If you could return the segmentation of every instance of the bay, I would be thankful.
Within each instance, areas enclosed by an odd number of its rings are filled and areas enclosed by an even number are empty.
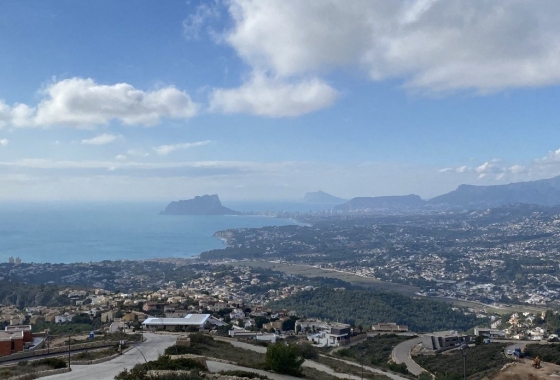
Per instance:
[[[156,258],[189,258],[208,250],[223,248],[225,244],[221,240],[212,236],[216,231],[235,228],[257,228],[265,226],[276,226],[296,224],[294,220],[259,216],[174,216],[158,215],[166,204],[156,203],[119,204],[105,203],[82,203],[78,204],[56,203],[9,203],[0,205],[0,262],[7,262],[10,257],[18,257],[24,262],[49,263],[63,263],[111,260],[136,260]]]

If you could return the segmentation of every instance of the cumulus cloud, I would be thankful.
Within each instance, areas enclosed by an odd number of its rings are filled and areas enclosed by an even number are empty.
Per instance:
[[[83,144],[90,145],[103,145],[111,143],[115,141],[115,140],[120,137],[115,135],[109,134],[102,134],[97,136],[90,139],[85,139],[81,140],[82,145]]]
[[[183,150],[188,149],[194,147],[202,146],[211,143],[210,139],[205,141],[201,141],[192,143],[186,143],[167,145],[161,145],[157,147],[153,148],[156,153],[163,156],[167,155],[177,150]]]
[[[0,146],[7,146],[9,144],[9,140],[4,138],[2,139],[0,139]]]
[[[560,3],[554,0],[543,0],[536,3],[523,0],[513,0],[505,2],[490,2],[483,0],[462,0],[452,1],[430,0],[390,1],[380,0],[328,1],[268,0],[230,0],[228,9],[233,21],[233,27],[223,35],[225,41],[233,47],[241,58],[257,71],[271,71],[273,75],[285,78],[319,74],[341,69],[359,69],[375,81],[397,78],[407,87],[430,92],[468,90],[483,93],[499,91],[510,88],[547,86],[560,83],[560,46],[557,42],[560,37],[560,26],[556,16],[560,11]]]
[[[232,113],[246,113],[270,117],[293,117],[309,113],[330,106],[335,100],[338,92],[321,79],[315,78],[300,80],[293,83],[280,79],[267,77],[263,74],[254,74],[251,79],[238,88],[228,89],[215,89],[210,96],[210,110],[215,112]]]
[[[71,78],[52,83],[44,88],[42,92],[43,98],[35,107],[23,104],[8,105],[0,100],[0,127],[10,126],[17,127],[35,127],[68,126],[86,128],[109,123],[115,120],[127,125],[155,126],[163,119],[179,119],[186,120],[192,117],[198,112],[199,106],[193,102],[188,94],[172,86],[150,91],[142,91],[125,82],[112,85],[97,84],[92,78]]]

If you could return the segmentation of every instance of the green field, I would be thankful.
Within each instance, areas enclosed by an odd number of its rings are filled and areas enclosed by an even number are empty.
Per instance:
[[[416,287],[402,284],[380,281],[374,278],[360,276],[350,273],[336,271],[318,268],[307,265],[298,264],[278,263],[263,261],[240,261],[239,264],[257,268],[265,268],[294,275],[312,278],[319,277],[335,278],[349,283],[353,285],[373,288],[380,291],[393,291],[410,296],[413,296],[420,290]]]
[[[419,291],[418,287],[395,283],[380,281],[374,278],[360,276],[350,273],[336,271],[318,268],[307,265],[300,264],[278,263],[267,261],[245,260],[247,261],[240,261],[239,264],[257,268],[264,268],[289,274],[311,278],[320,277],[335,278],[349,283],[353,285],[371,288],[380,291],[393,291],[405,295],[418,297],[415,293]],[[516,312],[539,312],[547,310],[541,307],[520,305],[514,305],[508,306],[502,305],[497,307],[491,306],[474,301],[469,301],[435,297],[428,297],[428,298],[446,302],[462,307],[470,307],[476,309],[484,309],[491,313],[506,314],[510,314]]]

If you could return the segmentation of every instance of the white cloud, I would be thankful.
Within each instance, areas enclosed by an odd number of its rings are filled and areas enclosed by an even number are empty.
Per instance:
[[[4,138],[2,139],[0,139],[0,146],[7,146],[9,144],[9,140]]]
[[[159,155],[167,155],[174,151],[179,150],[183,150],[188,149],[194,147],[202,146],[211,143],[210,139],[209,140],[203,141],[191,143],[185,143],[169,145],[163,145],[156,147],[152,149]]]
[[[458,168],[455,171],[459,173],[463,173],[469,170],[470,169],[466,166],[462,166]]]
[[[138,149],[131,149],[127,151],[127,153],[129,156],[138,157],[148,157],[149,155],[149,153]]]
[[[125,155],[119,155],[115,156],[115,159],[119,161],[122,161],[127,160],[127,156]]]
[[[514,165],[510,167],[509,166],[509,171],[514,174],[516,174],[521,173],[525,171],[525,167],[521,165]]]
[[[490,172],[494,170],[495,165],[490,163],[491,162],[486,162],[478,167],[474,170],[478,173],[486,173]],[[482,178],[481,176],[480,178]]]
[[[443,173],[454,171],[454,169],[452,168],[441,168],[443,169],[439,169],[438,172]]]
[[[210,110],[215,112],[232,113],[246,113],[270,117],[292,117],[310,113],[329,106],[334,102],[337,96],[337,92],[325,82],[317,78],[298,80],[294,83],[279,79],[271,78],[263,74],[254,74],[250,80],[238,88],[228,89],[215,89],[210,97]]]
[[[219,13],[215,3],[213,4],[209,2],[209,3],[197,6],[195,12],[189,15],[183,22],[183,32],[186,39],[195,39],[199,38],[200,31],[204,25],[209,19],[216,18],[219,16]]]
[[[408,87],[425,91],[443,91],[472,90],[483,93],[499,91],[510,88],[547,86],[560,83],[560,71],[556,69],[560,64],[560,25],[556,17],[560,12],[560,2],[553,0],[542,0],[536,3],[523,0],[495,2],[480,0],[460,0],[452,1],[430,0],[391,1],[381,0],[355,0],[350,2],[343,0],[318,1],[280,0],[231,0],[228,8],[234,25],[223,37],[256,72],[271,72],[273,76],[286,78],[307,75],[314,76],[336,70],[360,70],[376,81],[397,78]]]
[[[164,118],[186,120],[192,117],[198,112],[199,106],[193,102],[188,94],[171,86],[151,91],[144,91],[134,88],[131,84],[123,83],[108,85],[99,84],[90,78],[72,78],[59,81],[46,86],[42,91],[43,99],[34,107],[23,104],[16,104],[11,107],[4,102],[0,100],[0,127],[10,126],[17,127],[35,127],[68,126],[87,128],[107,124],[115,120],[127,125],[155,126]]]
[[[82,145],[83,144],[92,145],[103,145],[111,143],[115,141],[115,140],[120,137],[115,135],[109,134],[102,134],[97,136],[90,139],[85,139],[81,140]]]

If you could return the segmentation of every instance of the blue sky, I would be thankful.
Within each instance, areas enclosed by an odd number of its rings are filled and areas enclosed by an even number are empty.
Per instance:
[[[309,1],[283,0],[177,1],[4,1],[0,5],[0,200],[166,200],[216,192],[224,199],[258,199],[301,198],[306,191],[322,190],[344,197],[417,193],[426,199],[451,190],[462,183],[487,185],[546,178],[560,174],[560,142],[558,138],[558,107],[560,75],[560,27],[554,17],[560,9],[558,2],[540,0],[530,4],[520,0],[503,2],[422,0]]]

